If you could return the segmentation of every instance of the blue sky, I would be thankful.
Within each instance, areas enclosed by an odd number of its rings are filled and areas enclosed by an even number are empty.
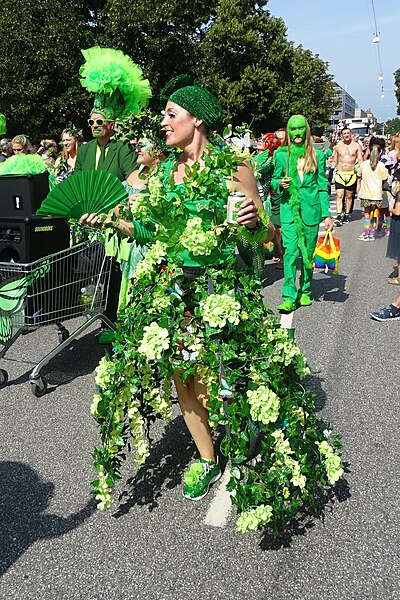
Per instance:
[[[385,120],[396,117],[396,100],[394,94],[394,83],[393,72],[400,67],[399,37],[400,21],[400,2],[396,0],[389,2],[383,0],[354,0],[269,0],[267,6],[272,15],[284,19],[287,29],[287,36],[289,40],[310,50],[329,64],[329,70],[337,82],[351,94],[361,108],[365,109],[370,107],[378,120]],[[380,34],[381,41],[379,45],[380,64],[376,45],[372,41],[376,29],[373,11],[374,5],[377,30]],[[378,81],[381,64],[384,80]],[[383,87],[384,98],[381,97]]]

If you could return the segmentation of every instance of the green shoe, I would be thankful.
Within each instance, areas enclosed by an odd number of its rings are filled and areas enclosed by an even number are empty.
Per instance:
[[[282,313],[289,313],[295,311],[297,307],[296,303],[293,302],[289,300],[284,300],[281,304],[277,306],[277,310]]]
[[[217,463],[200,458],[200,462],[192,464],[188,472],[184,476],[183,496],[188,499],[193,500],[199,500],[206,496],[209,490],[210,485],[218,480],[221,476],[221,470],[217,459]]]
[[[107,329],[102,329],[100,334],[98,338],[98,343],[102,345],[110,344],[110,343],[114,342],[115,338],[115,333],[113,330]]]
[[[299,301],[299,305],[304,307],[313,305],[312,304],[312,299],[306,294],[301,294],[298,303]]]

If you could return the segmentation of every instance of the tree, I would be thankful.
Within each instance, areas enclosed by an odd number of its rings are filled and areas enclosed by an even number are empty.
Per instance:
[[[190,4],[175,0],[159,0],[155,12],[152,0],[140,0],[133,4],[128,0],[108,0],[100,16],[104,32],[103,43],[123,50],[142,66],[151,83],[154,97],[152,104],[157,109],[160,90],[171,77],[180,73],[191,73],[197,76],[202,84],[218,96],[224,108],[224,121],[237,124],[249,122],[257,132],[271,130],[284,125],[290,115],[301,109],[315,127],[322,129],[332,112],[334,96],[332,78],[327,72],[327,64],[307,50],[296,48],[287,40],[285,24],[282,19],[273,17],[266,8],[250,0],[216,0],[209,2],[194,0]]]
[[[159,109],[158,99],[160,90],[174,75],[182,73],[197,73],[197,47],[204,34],[204,28],[213,18],[214,0],[193,0],[189,3],[178,0],[158,0],[156,10],[153,0],[140,0],[133,3],[129,0],[108,0],[100,17],[105,32],[102,38],[103,45],[109,45],[125,52],[142,67],[151,84],[153,92],[152,107]]]
[[[23,0],[2,0],[0,7],[0,29],[2,33],[2,44],[3,54],[0,69],[0,109],[7,117],[9,136],[18,133],[26,133],[35,141],[42,135],[59,136],[62,128],[70,122],[82,126],[90,109],[89,99],[79,83],[79,68],[84,61],[79,48],[89,47],[94,43],[97,28],[96,15],[102,3],[98,1],[93,2],[56,0],[38,0],[30,3]]]
[[[389,119],[385,124],[385,134],[390,135],[396,134],[396,133],[400,132],[400,117],[398,117],[393,119]]]
[[[253,128],[260,130],[268,124],[271,129],[282,124],[281,115],[274,107],[274,100],[279,88],[283,73],[290,69],[290,61],[293,48],[286,38],[286,31],[282,20],[271,16],[268,11],[249,0],[219,0],[215,20],[210,23],[199,48],[198,70],[205,85],[217,94],[223,104],[226,120],[237,123],[243,122],[252,123]]]
[[[321,132],[327,124],[334,105],[334,85],[325,62],[300,46],[296,48],[287,40],[285,24],[282,19],[273,17],[266,8],[250,0],[219,0],[215,19],[210,23],[205,36],[201,42],[198,71],[207,87],[216,92],[224,107],[226,119],[235,123],[248,122],[258,132],[275,129],[285,124],[292,113],[304,113],[314,129]]]
[[[333,78],[328,72],[328,64],[321,60],[318,55],[314,56],[310,50],[304,49],[301,45],[293,49],[293,54],[290,63],[290,70],[286,72],[283,84],[279,90],[274,105],[286,121],[293,114],[303,114],[309,122],[313,133],[320,134],[327,128],[330,116],[335,108],[335,92]]]
[[[79,69],[83,62],[80,50],[96,44],[121,49],[142,67],[153,88],[152,108],[159,110],[159,91],[172,76],[182,73],[195,74],[202,83],[219,97],[223,106],[225,121],[237,124],[248,122],[256,132],[271,131],[285,124],[289,116],[296,112],[304,113],[316,133],[327,123],[333,106],[333,84],[325,63],[309,51],[288,41],[283,20],[272,16],[265,6],[249,0],[193,0],[189,3],[178,0],[157,0],[157,9],[153,0],[52,0],[39,0],[29,3],[24,0],[2,0],[0,7],[0,25],[3,53],[0,69],[0,111],[6,115],[10,134],[25,132],[37,141],[39,135],[59,135],[61,129],[69,122],[81,127],[85,122],[90,108],[91,97],[79,84]]]
[[[396,88],[395,93],[397,101],[397,114],[399,114],[400,116],[400,68],[394,72],[395,86]]]

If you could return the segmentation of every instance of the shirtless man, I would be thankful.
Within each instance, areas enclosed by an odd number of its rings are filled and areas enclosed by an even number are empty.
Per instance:
[[[337,207],[337,217],[335,224],[338,226],[349,222],[349,216],[352,205],[353,195],[357,187],[356,160],[360,165],[363,160],[362,155],[361,148],[358,142],[353,141],[350,128],[345,127],[341,133],[341,139],[337,144],[334,149],[332,157],[332,167],[337,169],[335,176],[336,199]]]

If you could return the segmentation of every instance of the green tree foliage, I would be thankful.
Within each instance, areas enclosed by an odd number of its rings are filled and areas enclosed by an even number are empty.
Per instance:
[[[395,93],[397,101],[397,114],[399,114],[400,116],[400,68],[394,72],[395,88]]]
[[[101,2],[94,2],[55,0],[36,0],[30,3],[23,0],[2,0],[0,7],[0,25],[2,45],[3,49],[0,70],[0,110],[7,116],[8,134],[27,133],[35,142],[42,135],[59,136],[63,127],[70,122],[81,126],[89,109],[89,99],[79,83],[79,68],[83,61],[80,49],[92,45],[96,28],[96,12],[101,6]]]
[[[290,63],[290,68],[285,74],[284,80],[276,96],[274,106],[278,114],[286,120],[293,114],[303,114],[308,119],[313,134],[320,134],[327,128],[329,117],[332,113],[335,106],[333,77],[328,73],[328,64],[321,60],[318,55],[314,56],[311,51],[299,46],[293,49]]]
[[[385,124],[385,134],[390,135],[392,135],[400,132],[400,118],[398,117],[393,119],[389,119]]]
[[[275,99],[286,72],[290,71],[290,62],[293,52],[292,45],[286,40],[286,31],[282,20],[273,17],[263,8],[249,0],[219,0],[215,21],[210,24],[199,48],[198,72],[204,84],[218,95],[224,107],[226,120],[237,124],[243,122],[252,123],[253,128],[260,130],[268,125],[270,129],[283,124],[283,116],[274,106]]]
[[[189,63],[204,85],[218,96],[223,106],[225,121],[239,124],[243,122],[252,123],[252,128],[258,132],[272,130],[285,124],[291,114],[301,112],[306,116],[315,132],[323,132],[334,106],[334,85],[325,62],[300,46],[296,48],[287,40],[285,24],[282,19],[273,17],[267,10],[251,0],[219,0],[215,13],[202,28],[204,35],[198,44],[192,48],[196,60]],[[174,72],[182,72],[182,68]]]
[[[301,112],[308,118],[315,132],[322,129],[327,122],[333,106],[333,84],[325,63],[309,51],[288,41],[283,20],[272,16],[266,7],[249,0],[193,0],[189,3],[178,0],[95,0],[36,0],[30,3],[23,0],[3,0],[0,4],[0,29],[2,33],[2,62],[0,66],[0,111],[6,114],[10,133],[26,132],[35,140],[44,135],[57,135],[68,122],[83,126],[92,100],[79,84],[79,69],[83,62],[80,49],[96,44],[121,49],[143,68],[152,85],[153,93],[152,108],[159,110],[159,92],[171,77],[180,73],[194,73],[202,84],[218,95],[223,105],[225,120],[234,124],[251,123],[256,132],[270,131],[285,124],[291,114]]]
[[[124,51],[143,68],[152,85],[153,93],[153,107],[158,108],[159,93],[167,81],[178,73],[197,73],[197,47],[204,34],[205,25],[212,21],[214,6],[217,2],[210,0],[192,0],[186,3],[179,0],[141,0],[134,2],[130,0],[108,0],[102,14],[102,21],[104,28],[103,45],[109,45]]]

